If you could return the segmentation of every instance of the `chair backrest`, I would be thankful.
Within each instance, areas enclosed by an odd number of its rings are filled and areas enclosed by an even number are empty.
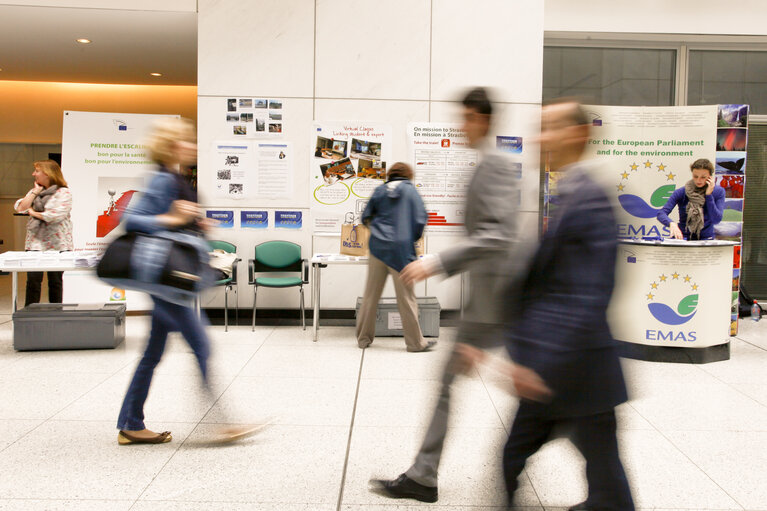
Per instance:
[[[284,241],[270,241],[259,244],[255,248],[255,271],[260,272],[277,272],[302,271],[301,256],[301,247],[295,243]]]
[[[231,243],[225,241],[215,240],[208,240],[208,243],[212,250],[219,249],[224,251],[228,253],[236,253],[237,249],[235,245]]]

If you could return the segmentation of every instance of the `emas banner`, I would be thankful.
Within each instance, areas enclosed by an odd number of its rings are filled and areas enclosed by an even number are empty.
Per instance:
[[[699,158],[706,158],[713,162],[716,160],[717,127],[717,106],[653,107],[584,106],[592,123],[588,151],[589,156],[599,161],[610,192],[616,194],[618,237],[652,239],[669,237],[669,230],[657,220],[657,216],[675,189],[682,187],[691,179],[690,165]],[[675,209],[670,218],[675,222],[679,215]]]
[[[617,265],[617,284],[609,312],[611,329],[617,339],[639,344],[675,347],[705,347],[725,343],[729,335],[729,315],[731,296],[732,244],[697,246],[661,246],[653,244],[632,244],[625,242],[619,245]]]

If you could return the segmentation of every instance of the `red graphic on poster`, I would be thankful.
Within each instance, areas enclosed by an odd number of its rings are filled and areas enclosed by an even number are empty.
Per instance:
[[[119,199],[115,202],[114,197],[116,193],[114,190],[109,190],[110,199],[110,203],[108,208],[103,214],[98,216],[96,228],[97,232],[96,237],[101,238],[106,236],[115,228],[119,225],[122,216],[136,191],[134,190],[123,192]]]
[[[427,225],[434,226],[458,226],[465,225],[462,223],[451,223],[447,222],[446,216],[438,215],[437,213],[427,212]]]

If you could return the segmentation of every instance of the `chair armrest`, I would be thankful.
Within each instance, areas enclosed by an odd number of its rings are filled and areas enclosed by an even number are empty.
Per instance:
[[[249,259],[248,262],[248,273],[249,277],[248,284],[250,285],[254,285],[255,283],[255,260],[253,259]]]
[[[238,263],[243,259],[237,258],[233,261],[231,268],[232,268],[232,279],[231,283],[234,285],[238,284],[237,283]]]
[[[303,283],[308,284],[309,282],[309,263],[307,259],[303,259],[301,260],[302,264],[302,277]]]

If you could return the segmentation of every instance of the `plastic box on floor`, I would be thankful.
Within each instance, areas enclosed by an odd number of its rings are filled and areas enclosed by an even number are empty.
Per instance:
[[[380,299],[377,309],[375,335],[383,337],[390,336],[403,336],[401,318],[397,307],[396,298],[392,297],[384,297]],[[424,337],[439,337],[440,321],[440,306],[436,297],[417,297],[419,323]],[[357,299],[355,316],[359,314],[362,301],[362,297],[358,297]]]
[[[54,350],[114,348],[125,339],[125,304],[31,304],[13,314],[14,349],[19,351],[30,350]]]

